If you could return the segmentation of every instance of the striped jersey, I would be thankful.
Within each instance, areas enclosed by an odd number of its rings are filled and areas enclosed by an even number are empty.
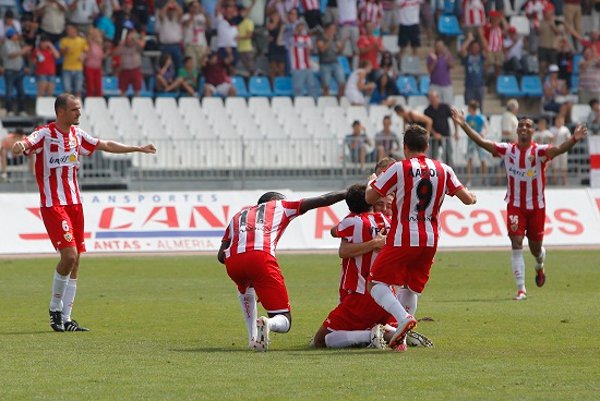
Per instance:
[[[490,24],[486,24],[484,27],[484,34],[488,43],[488,51],[494,52],[498,52],[503,50],[503,32],[501,27],[499,26],[494,27]]]
[[[367,242],[375,238],[380,230],[390,231],[390,223],[387,217],[380,213],[367,212],[367,213],[356,214],[352,213],[345,217],[338,225],[336,229],[336,236],[340,238],[344,239],[350,243],[362,243]],[[356,292],[364,295],[366,288],[366,282],[372,265],[378,253],[377,251],[373,251],[351,258],[346,258],[342,259],[342,264],[340,284],[340,293]]]
[[[463,11],[464,25],[470,27],[476,27],[483,26],[486,21],[485,8],[482,0],[463,0]]]
[[[371,187],[382,196],[386,196],[391,193],[395,193],[395,199],[392,205],[392,225],[385,244],[397,247],[437,247],[439,232],[439,224],[438,219],[441,206],[445,195],[452,196],[463,187],[452,168],[442,162],[430,159],[423,155],[391,164],[378,178],[371,182]]]
[[[234,255],[252,251],[260,251],[268,253],[275,256],[275,251],[278,241],[290,222],[296,217],[300,215],[300,206],[302,201],[273,200],[261,204],[245,208],[233,216],[226,229],[222,241],[230,242],[229,247],[225,251],[226,258]]]
[[[377,3],[374,1],[364,1],[359,4],[359,20],[361,23],[372,22],[375,28],[379,27],[383,16],[383,7],[381,3]]]
[[[299,2],[302,6],[305,12],[311,10],[320,10],[320,4],[319,0],[300,0]]]
[[[31,147],[24,153],[28,155],[34,153],[36,157],[35,167],[36,173],[36,178],[39,189],[42,207],[49,207],[61,205],[68,205],[81,204],[81,197],[77,177],[77,173],[80,166],[80,155],[92,155],[100,141],[76,126],[71,126],[69,132],[61,132],[53,122],[38,128],[24,140]]]
[[[495,143],[494,154],[497,157],[503,158],[507,176],[507,190],[505,201],[512,206],[529,210],[545,208],[545,170],[547,162],[551,159],[547,156],[547,151],[553,145],[542,145],[532,142],[530,146],[526,149],[521,149],[517,144],[507,143]]]
[[[293,35],[292,42],[290,52],[290,56],[291,68],[295,70],[304,70],[310,68],[310,58],[309,52],[312,47],[311,37],[307,35]]]

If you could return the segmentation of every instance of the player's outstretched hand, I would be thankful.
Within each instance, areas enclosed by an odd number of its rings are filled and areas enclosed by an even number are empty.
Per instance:
[[[452,107],[451,110],[451,115],[452,119],[456,124],[461,125],[465,124],[466,120],[464,114],[454,107]]]
[[[579,123],[576,127],[573,134],[573,137],[578,141],[582,139],[586,136],[587,136],[587,126],[584,124]]]
[[[157,151],[157,149],[154,144],[149,144],[140,148],[140,152],[148,154],[155,154]]]

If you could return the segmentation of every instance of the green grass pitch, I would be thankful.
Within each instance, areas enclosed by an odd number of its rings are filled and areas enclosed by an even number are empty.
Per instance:
[[[183,257],[83,257],[74,317],[93,330],[88,333],[54,333],[49,329],[47,312],[55,258],[0,260],[1,315],[0,320],[0,400],[457,400],[600,400],[600,251],[549,250],[547,263],[548,281],[542,290],[534,286],[533,259],[527,256],[528,301],[515,302],[508,246],[505,252],[439,252],[429,284],[419,302],[417,317],[430,317],[434,320],[421,322],[417,329],[435,342],[434,349],[410,349],[404,354],[369,349],[311,350],[307,343],[336,301],[340,262],[336,255],[280,255],[293,307],[292,332],[284,335],[273,334],[270,352],[259,354],[246,350],[246,332],[233,284],[213,256]]]

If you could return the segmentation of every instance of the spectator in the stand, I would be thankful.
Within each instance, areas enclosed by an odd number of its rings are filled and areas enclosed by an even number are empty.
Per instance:
[[[101,13],[96,0],[71,0],[68,5],[69,9],[69,22],[75,25],[80,32],[87,33],[96,18]]]
[[[343,69],[338,60],[338,56],[341,52],[344,44],[336,40],[336,25],[332,22],[325,25],[323,34],[318,38],[316,43],[319,59],[319,66],[321,85],[324,96],[330,95],[330,83],[333,78],[338,86],[338,97],[343,96],[345,84],[345,78]]]
[[[39,4],[37,5],[35,13],[40,20],[40,30],[47,35],[50,41],[54,43],[58,42],[63,36],[66,26],[66,18],[68,9],[64,0],[41,0]]]
[[[246,7],[242,5],[238,6],[239,13],[242,19],[242,20],[238,25],[238,35],[237,39],[238,43],[237,45],[240,63],[250,75],[254,75],[256,71],[256,55],[253,47],[252,40],[254,33],[254,22],[249,18],[249,14],[256,1],[257,0],[253,0],[249,7]]]
[[[486,0],[484,4],[486,13],[497,12],[501,14],[503,14],[504,8],[504,0]]]
[[[366,77],[371,73],[372,69],[371,63],[366,60],[359,63],[359,68],[353,71],[349,77],[346,84],[344,95],[352,105],[367,105],[367,100],[365,96],[368,96],[375,88],[375,83],[366,81]]]
[[[490,18],[490,22],[483,26],[480,30],[480,37],[483,42],[484,51],[487,57],[487,64],[494,66],[496,76],[500,75],[504,62],[503,35],[503,28],[504,20],[501,12],[493,10],[489,14]]]
[[[24,14],[21,20],[21,26],[22,38],[25,44],[35,48],[37,44],[38,40],[39,30],[39,24],[34,20],[30,14]]]
[[[283,29],[282,36],[284,44],[288,50],[291,45],[297,24],[299,23],[298,11],[296,8],[292,8],[288,13],[284,24],[283,25]],[[289,56],[286,62],[289,63]]]
[[[520,75],[523,71],[523,67],[522,65],[524,40],[523,37],[519,35],[515,27],[511,26],[508,30],[508,34],[504,40],[503,46],[505,51],[504,62],[504,71],[508,73],[516,74]]]
[[[124,96],[131,84],[135,96],[139,95],[142,89],[143,84],[142,65],[142,55],[146,40],[145,34],[139,35],[136,30],[129,30],[126,36],[116,48],[113,53],[120,56],[120,66],[118,78],[121,96]]]
[[[382,32],[395,35],[397,32],[398,25],[397,18],[397,14],[395,11],[395,0],[381,0],[382,7],[383,11],[383,15],[381,23],[381,28]]]
[[[234,20],[238,15],[238,9],[234,2],[224,2],[219,0],[216,11],[217,13],[217,45],[219,58],[223,60],[231,58],[231,66],[233,67],[237,64],[239,56],[237,46],[237,38],[239,34],[237,26],[234,24]]]
[[[142,23],[134,12],[134,4],[133,0],[124,0],[123,4],[120,10],[115,10],[114,14],[115,28],[115,34],[112,42],[116,45],[120,43],[123,37],[123,30],[125,29],[130,30],[134,29],[139,32],[142,28]]]
[[[183,32],[183,41],[186,56],[191,57],[195,68],[199,69],[204,63],[209,50],[206,33],[210,28],[210,21],[206,15],[203,8],[197,0],[193,0],[189,5],[188,12],[184,14],[182,18]]]
[[[178,75],[178,79],[182,79],[181,87],[188,95],[193,97],[197,96],[197,88],[199,76],[198,75],[198,70],[194,68],[194,63],[192,57],[186,56],[183,61],[183,67],[179,69]]]
[[[383,15],[383,6],[381,0],[360,0],[359,3],[359,7],[358,12],[359,18],[360,32],[362,33],[365,31],[367,22],[371,22],[373,25],[373,29],[376,35],[380,37]]]
[[[306,24],[303,20],[299,20],[296,26],[289,50],[292,82],[294,96],[302,96],[306,88],[309,95],[315,98],[318,96],[318,84],[310,65],[310,51],[312,48],[312,42],[310,37],[307,32]]]
[[[454,99],[451,76],[451,71],[454,66],[454,59],[449,50],[441,39],[435,41],[433,52],[430,53],[427,58],[427,67],[430,74],[430,88],[439,94],[441,99],[441,102],[449,105],[453,104]]]
[[[63,56],[63,67],[62,76],[65,92],[70,93],[80,98],[83,84],[83,61],[89,48],[86,40],[78,34],[77,28],[72,24],[68,24],[66,28],[66,36],[60,40],[59,48]]]
[[[182,23],[183,11],[180,5],[174,0],[169,0],[166,5],[158,10],[158,37],[161,44],[161,51],[170,55],[176,72],[182,66],[182,51],[181,47],[183,40],[183,28]]]
[[[46,34],[40,35],[38,46],[34,50],[32,54],[33,60],[35,67],[35,72],[37,83],[37,97],[49,96],[53,96],[55,87],[56,64],[56,60],[60,58],[60,54],[52,42],[48,38]]]
[[[485,93],[485,59],[483,55],[480,43],[474,40],[473,34],[469,32],[465,41],[462,46],[460,53],[465,69],[465,85],[464,100],[467,105],[472,100],[476,100],[479,104],[483,112],[483,104]]]
[[[100,9],[102,15],[110,19],[116,11],[118,11],[121,7],[119,0],[102,0],[98,2],[98,5]]]
[[[379,55],[385,50],[382,43],[382,38],[374,35],[374,27],[373,22],[367,21],[364,26],[365,28],[364,32],[359,38],[357,44],[359,55],[359,63],[366,60],[370,62],[374,71],[379,70]]]
[[[557,37],[561,33],[560,30],[556,24],[556,20],[553,6],[549,5],[544,10],[544,17],[540,22],[537,30],[539,35],[539,41],[538,56],[540,67],[540,72],[542,76],[546,74],[548,66],[556,63],[556,53],[555,46]]]
[[[395,105],[394,110],[395,114],[402,119],[404,125],[403,132],[409,124],[416,124],[421,126],[427,130],[428,132],[432,132],[433,127],[433,123],[431,118],[425,115],[414,110],[411,110],[400,105]]]
[[[296,0],[269,0],[266,7],[266,12],[268,16],[272,16],[274,14],[278,14],[283,23],[288,23],[288,18],[289,12],[293,9],[297,9],[297,5]]]
[[[587,125],[588,129],[592,135],[600,135],[600,102],[598,98],[593,98],[589,103],[591,110],[587,118]]]
[[[97,28],[90,28],[88,32],[88,52],[86,53],[84,65],[84,71],[86,87],[86,97],[98,97],[102,96],[102,64],[105,55],[103,49],[103,40],[102,33]]]
[[[300,2],[304,11],[304,18],[307,24],[308,28],[311,32],[317,29],[323,25],[321,17],[320,4],[320,0],[300,0]]]
[[[284,45],[283,36],[283,23],[279,14],[276,12],[268,16],[267,27],[269,38],[268,52],[267,55],[269,63],[269,75],[272,81],[276,77],[285,75],[285,67],[287,56],[287,50]]]
[[[4,14],[3,18],[0,21],[0,40],[4,39],[7,30],[12,28],[18,35],[22,37],[22,27],[19,20],[15,19],[13,11],[11,9],[7,9]]]
[[[417,56],[417,49],[421,46],[420,37],[420,18],[419,20],[420,5],[424,0],[395,0],[397,19],[399,21],[398,40],[398,44],[400,48],[400,58],[404,55],[405,50],[408,45],[410,45],[412,50],[413,56]]]
[[[155,13],[156,6],[158,2],[153,0],[133,0],[133,14],[138,21],[140,22],[142,31],[146,31],[146,27],[148,23],[149,17],[150,15]]]
[[[358,53],[358,49],[357,44],[359,36],[357,0],[337,0],[338,8],[338,20],[340,39],[345,45],[343,54],[349,58],[350,62]]]
[[[552,161],[553,177],[555,185],[567,186],[568,156],[566,152],[555,157]],[[571,137],[571,133],[568,127],[565,126],[563,117],[558,115],[555,119],[554,125],[551,129],[551,133],[553,134],[553,140],[552,144],[555,146],[559,146]],[[588,130],[591,128],[588,124]]]
[[[575,51],[569,40],[565,35],[561,35],[558,40],[556,47],[556,59],[559,70],[558,78],[565,81],[569,90],[571,87],[571,80],[573,68],[573,63],[574,55]]]
[[[391,116],[387,115],[383,117],[383,129],[375,135],[375,144],[377,151],[377,159],[378,161],[386,157],[391,157],[397,160],[402,160],[403,158],[401,154],[401,144],[398,135],[391,129],[392,123]]]
[[[519,104],[517,100],[513,98],[508,100],[506,104],[506,111],[503,113],[501,121],[501,142],[506,143],[515,143],[517,139],[517,133],[518,120],[517,115],[519,108]]]
[[[540,144],[544,145],[548,145],[554,143],[554,135],[550,129],[548,129],[548,121],[544,118],[540,118],[537,122],[537,128],[532,138],[534,142]],[[560,145],[561,142],[557,144]]]
[[[355,120],[352,124],[352,132],[346,136],[344,142],[349,152],[351,163],[359,163],[361,171],[364,171],[366,163],[372,161],[373,149],[373,142],[367,135],[359,120]]]
[[[395,82],[395,81],[398,76],[398,71],[394,62],[394,57],[390,51],[385,50],[381,55],[379,64],[381,72],[387,75],[391,80]]]
[[[178,79],[177,75],[177,71],[175,69],[173,61],[169,53],[162,53],[159,59],[158,68],[156,75],[156,88],[157,92],[174,92],[178,90],[181,85],[182,79]]]
[[[1,57],[4,70],[4,76],[6,84],[6,91],[5,104],[9,116],[15,115],[13,108],[13,101],[14,93],[16,93],[17,107],[16,112],[22,115],[26,115],[25,111],[23,83],[25,63],[25,57],[31,52],[32,48],[27,45],[23,46],[20,42],[20,36],[16,30],[12,28],[8,28],[5,33],[6,38],[2,46]]]
[[[552,4],[547,0],[529,0],[525,3],[524,8],[525,14],[529,20],[530,24],[530,34],[528,38],[529,50],[532,53],[537,54],[539,45],[539,37],[538,30],[540,21],[543,19],[544,9]]]
[[[390,75],[386,73],[379,69],[375,74],[375,82],[376,86],[371,95],[369,102],[371,104],[379,104],[384,105],[389,107],[395,105],[396,102],[393,96],[398,96],[399,92],[395,83],[395,81]]]
[[[480,28],[485,24],[486,20],[486,14],[483,0],[463,0],[463,27],[466,32],[470,32],[474,34],[477,34]]]
[[[455,122],[455,131],[454,138],[451,137],[451,133],[450,126],[448,121],[451,117],[451,109],[449,105],[442,102],[438,93],[434,90],[430,90],[428,97],[430,104],[423,113],[432,120],[431,141],[431,158],[441,160],[448,165],[452,167],[454,165],[453,160],[453,140],[458,141],[458,131]]]
[[[557,65],[553,64],[548,67],[549,74],[543,85],[543,96],[542,100],[543,110],[559,114],[566,118],[570,115],[571,103],[564,100],[564,96],[568,95],[569,91],[566,82],[559,79],[559,69]]]
[[[476,153],[481,166],[482,185],[486,186],[487,164],[487,154],[484,149],[476,145],[473,141],[469,140],[467,144],[467,187],[471,187],[472,178],[473,160]],[[486,119],[479,111],[479,105],[476,100],[472,100],[468,103],[468,107],[466,119],[466,123],[476,132],[484,138],[487,134],[488,128]]]
[[[580,34],[582,33],[582,27],[581,23],[582,19],[582,0],[564,0],[564,23],[570,27],[575,31]]]
[[[230,53],[225,59],[221,59],[216,53],[211,53],[208,58],[207,62],[203,69],[203,74],[206,81],[204,92],[204,96],[211,96],[218,94],[223,97],[236,95],[236,90],[231,81],[228,71],[233,61],[233,57]]]
[[[583,57],[580,62],[579,69],[580,73],[579,90],[579,103],[589,103],[592,99],[596,99],[600,98],[600,55],[597,54],[593,48],[589,47],[584,50]]]

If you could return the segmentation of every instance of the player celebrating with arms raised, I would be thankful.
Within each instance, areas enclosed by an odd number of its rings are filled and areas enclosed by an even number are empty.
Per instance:
[[[77,176],[80,164],[80,155],[91,155],[96,149],[112,153],[129,153],[133,152],[156,153],[155,145],[149,144],[142,147],[125,145],[112,141],[104,141],[93,137],[78,127],[81,110],[79,99],[70,94],[60,94],[55,101],[56,121],[39,128],[26,138],[14,144],[12,149],[13,155],[36,153],[35,171],[41,199],[41,216],[51,241],[60,254],[60,259],[54,277],[50,307],[50,324],[52,329],[59,332],[70,331],[89,331],[70,318],[77,287],[77,278],[79,267],[80,253],[85,252],[84,233],[84,217]]]
[[[287,333],[291,326],[291,316],[289,299],[283,276],[275,256],[276,247],[279,239],[291,221],[309,210],[334,204],[344,199],[347,191],[345,190],[296,201],[287,201],[284,195],[276,192],[268,192],[262,195],[255,206],[244,208],[233,217],[226,228],[218,254],[218,260],[225,265],[229,276],[236,284],[239,292],[238,296],[248,331],[249,347],[257,351],[267,351],[270,343],[269,332]],[[257,319],[257,299],[259,299],[268,314],[269,318],[262,316]]]
[[[517,288],[517,294],[514,300],[525,300],[527,296],[525,282],[525,264],[523,254],[523,239],[527,235],[530,252],[536,259],[536,273],[535,282],[538,287],[542,287],[546,279],[544,267],[546,252],[543,246],[543,240],[545,220],[545,170],[547,162],[559,155],[569,151],[576,143],[587,135],[587,128],[581,124],[577,126],[572,137],[557,147],[550,145],[541,145],[532,141],[534,130],[534,122],[528,118],[523,118],[518,121],[517,134],[518,138],[516,143],[498,143],[484,139],[467,124],[464,116],[455,109],[452,109],[452,118],[478,146],[490,152],[493,156],[503,158],[508,180],[506,197],[507,207],[507,226],[512,248],[512,268]]]
[[[377,257],[371,269],[368,286],[372,298],[398,321],[398,327],[388,344],[396,351],[406,351],[406,333],[418,323],[412,314],[416,312],[418,295],[422,292],[428,280],[430,270],[437,247],[439,227],[438,216],[445,195],[456,196],[465,204],[474,204],[477,198],[461,184],[451,167],[441,162],[427,158],[425,154],[428,148],[429,136],[427,130],[417,125],[411,124],[406,130],[404,136],[404,152],[407,160],[397,162],[390,166],[378,177],[370,183],[365,196],[368,203],[375,204],[379,198],[395,192],[395,200],[393,204],[392,225],[384,246]],[[390,286],[395,286],[398,299]]]

